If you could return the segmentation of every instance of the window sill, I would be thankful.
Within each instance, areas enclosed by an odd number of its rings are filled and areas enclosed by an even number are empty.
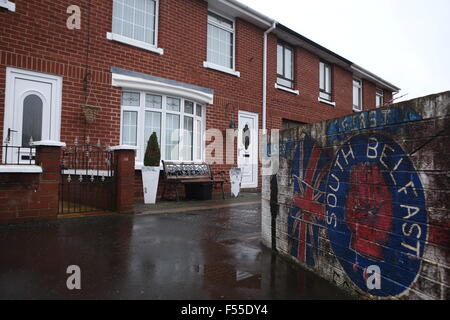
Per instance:
[[[364,111],[361,109],[357,109],[353,108],[353,112],[359,113]]]
[[[110,40],[122,43],[136,47],[155,53],[162,55],[164,54],[164,50],[161,48],[157,48],[157,47],[141,41],[136,40],[120,35],[108,32],[107,35],[107,39]]]
[[[43,171],[42,167],[34,165],[0,165],[0,173],[13,173],[34,174],[38,174],[43,173]]]
[[[5,8],[10,11],[13,12],[17,11],[16,10],[16,6],[15,3],[8,1],[7,0],[5,4],[5,2],[0,2],[0,8]]]
[[[292,94],[299,95],[299,90],[296,90],[290,89],[286,87],[279,85],[276,83],[275,82],[275,87],[276,89],[288,92]]]
[[[318,100],[319,102],[333,106],[336,106],[336,103],[334,102],[329,101],[325,99],[319,97]]]
[[[204,67],[210,69],[211,69],[225,73],[238,77],[240,77],[240,72],[238,72],[229,68],[228,68],[221,66],[205,61],[203,64]]]

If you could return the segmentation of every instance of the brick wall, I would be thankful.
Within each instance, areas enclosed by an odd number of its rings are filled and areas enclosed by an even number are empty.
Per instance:
[[[263,177],[263,209],[262,226],[264,243],[352,294],[363,298],[380,299],[450,299],[450,219],[450,169],[448,140],[450,136],[450,91],[378,109],[284,131],[280,135],[280,165],[276,175]]]
[[[60,179],[67,179],[67,175],[61,175],[61,160],[62,152],[61,147],[47,146],[36,146],[36,166],[1,166],[5,168],[16,169],[17,173],[0,173],[0,224],[20,222],[35,220],[54,219],[59,215],[70,213],[65,211],[69,207],[82,206],[86,205],[92,208],[113,208],[119,213],[133,213],[134,205],[134,186],[135,150],[117,149],[113,152],[115,167],[115,176],[114,183],[101,185],[97,183],[85,183],[82,187],[70,186],[63,187]],[[43,173],[22,173],[31,168],[35,169],[41,168]],[[113,204],[109,204],[110,198],[105,197],[105,192],[114,193]],[[64,200],[66,207],[59,207]],[[59,197],[65,192],[63,199]]]
[[[36,162],[42,169],[42,173],[0,173],[0,223],[7,223],[43,219],[48,219],[55,218],[58,213],[59,198],[60,178],[60,163],[61,151],[59,147],[50,147],[38,146],[36,152]]]
[[[82,138],[88,136],[95,140],[100,139],[103,146],[120,144],[120,88],[112,87],[110,70],[112,66],[214,89],[215,93],[214,104],[207,106],[206,128],[217,128],[223,131],[228,128],[231,118],[237,123],[238,109],[258,113],[262,128],[262,94],[263,30],[240,19],[236,19],[236,70],[241,73],[241,78],[202,67],[206,59],[207,41],[207,2],[200,0],[160,0],[158,46],[164,49],[164,56],[106,39],[106,33],[111,31],[112,21],[112,1],[93,0],[90,9],[86,0],[71,1],[65,0],[31,0],[16,2],[16,13],[0,9],[0,122],[3,121],[4,105],[5,71],[8,66],[63,76],[61,140],[71,146],[75,137]],[[342,115],[351,110],[351,73],[334,66],[334,90],[337,106],[333,107],[317,102],[319,87],[319,60],[317,56],[300,48],[296,49],[296,83],[301,95],[295,96],[273,88],[276,78],[276,37],[269,35],[268,128],[281,128],[281,118],[310,123]],[[83,90],[83,80],[87,71],[91,72],[90,87],[93,91],[92,104],[97,99],[102,108],[95,123],[89,124],[84,121],[81,107],[84,103],[86,96]],[[69,15],[65,12],[70,5],[81,6],[81,30],[68,30],[65,23]],[[218,165],[213,167],[215,171],[228,170],[236,165]],[[232,109],[233,113],[226,113],[227,106]],[[136,192],[142,187],[137,183]],[[4,128],[0,127],[0,137]]]

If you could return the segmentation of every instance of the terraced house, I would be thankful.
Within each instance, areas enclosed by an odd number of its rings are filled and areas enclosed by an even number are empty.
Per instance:
[[[258,164],[258,135],[254,134],[247,145],[242,144],[244,131],[290,128],[301,123],[311,123],[381,106],[390,102],[398,88],[374,74],[314,42],[272,19],[234,0],[51,0],[0,0],[0,116],[3,120],[1,128],[4,142],[19,148],[2,152],[4,163],[17,161],[21,164],[34,161],[29,148],[30,140],[63,142],[69,147],[88,139],[103,148],[108,146],[127,145],[137,146],[135,166],[135,198],[142,197],[141,170],[146,142],[152,132],[157,132],[163,160],[186,162],[211,161],[207,146],[213,140],[206,132],[210,129],[220,130],[224,138],[227,129],[237,129],[237,142],[231,150],[214,150],[215,160],[226,154],[234,154],[235,161],[231,164],[213,164],[214,171],[227,171],[236,166],[244,170],[243,189],[257,189],[261,187],[260,168]],[[24,167],[3,169],[7,173],[28,169]]]

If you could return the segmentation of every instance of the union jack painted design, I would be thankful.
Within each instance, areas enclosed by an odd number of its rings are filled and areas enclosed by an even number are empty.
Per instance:
[[[324,205],[325,197],[326,179],[324,179],[329,165],[329,159],[322,150],[310,137],[306,136],[303,140],[299,142],[298,147],[294,155],[291,174],[294,187],[294,194],[293,201],[295,206],[291,211],[288,222],[288,229],[291,255],[313,267],[317,258],[319,243],[319,234],[320,228],[325,228],[325,203]]]

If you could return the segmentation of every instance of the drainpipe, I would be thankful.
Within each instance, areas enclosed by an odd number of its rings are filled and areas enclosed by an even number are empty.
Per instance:
[[[267,134],[267,72],[268,48],[268,34],[272,32],[276,27],[277,22],[275,20],[272,25],[264,34],[264,43],[263,74],[263,124],[262,122],[263,135]]]

